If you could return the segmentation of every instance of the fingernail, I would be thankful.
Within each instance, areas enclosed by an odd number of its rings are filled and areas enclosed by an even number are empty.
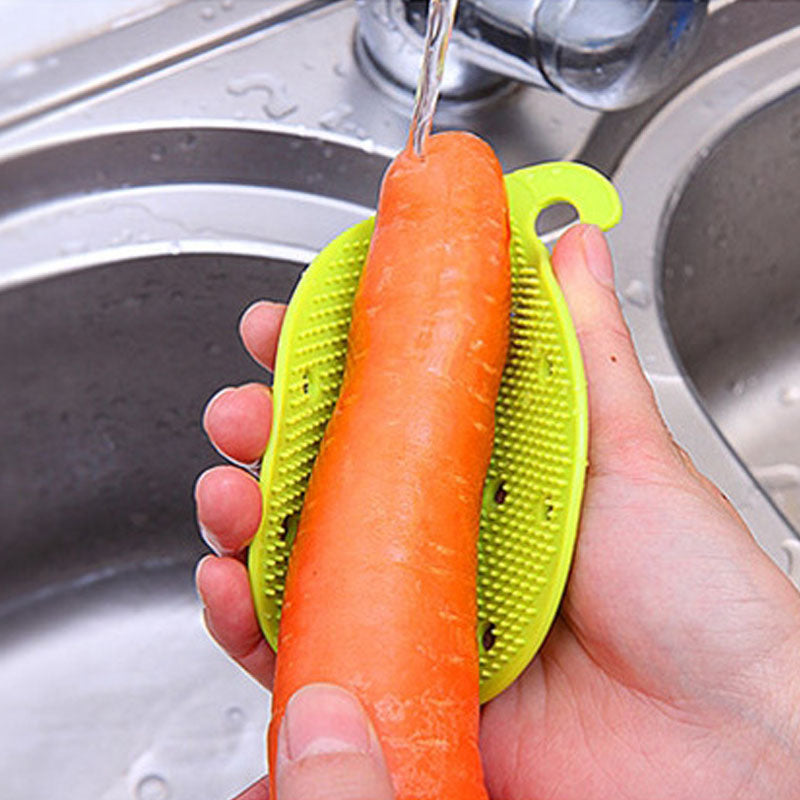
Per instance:
[[[194,497],[196,513],[196,521],[199,532],[202,538],[210,548],[213,551],[218,555],[222,555],[222,547],[218,540],[201,519],[203,511],[201,499],[202,497],[201,485],[205,480],[212,470],[207,470],[198,477],[195,483],[194,490]]]
[[[212,551],[217,555],[225,555],[222,545],[214,535],[203,523],[198,520],[197,524],[201,537]]]
[[[614,288],[614,271],[612,259],[605,239],[600,228],[595,225],[583,225],[581,233],[582,245],[588,269],[598,283],[607,288]]]
[[[201,589],[201,582],[200,577],[206,563],[213,559],[215,556],[207,555],[200,559],[195,568],[195,585],[197,593],[204,607],[207,605],[206,598],[205,598]]]
[[[298,690],[290,699],[286,707],[279,737],[284,737],[283,748],[279,742],[279,750],[289,761],[298,761],[313,755],[353,752],[368,754],[371,747],[371,730],[369,721],[357,699],[340,687],[324,684],[313,684]]]
[[[202,420],[202,425],[207,434],[207,427],[208,415],[211,408],[221,397],[232,392],[236,391],[236,387],[226,386],[215,393],[207,402],[203,411]]]

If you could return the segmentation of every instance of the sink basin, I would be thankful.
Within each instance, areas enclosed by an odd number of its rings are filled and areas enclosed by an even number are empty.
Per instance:
[[[237,342],[236,324],[242,309],[255,298],[287,299],[304,265],[332,236],[372,212],[381,173],[406,138],[409,99],[384,95],[359,68],[353,38],[356,15],[352,1],[281,0],[272,4],[182,3],[0,77],[0,405],[3,565],[0,569],[0,744],[4,761],[4,798],[50,796],[112,800],[180,800],[230,797],[261,774],[269,695],[238,670],[206,637],[193,587],[193,568],[204,548],[194,525],[191,490],[196,475],[218,459],[199,429],[203,404],[220,385],[264,379]],[[440,123],[472,129],[492,141],[506,169],[544,160],[577,157],[614,176],[626,207],[626,217],[612,238],[624,307],[643,363],[674,434],[742,512],[769,556],[796,577],[799,561],[797,486],[800,386],[796,350],[800,296],[792,272],[798,143],[798,12],[763,12],[755,25],[734,5],[721,3],[709,26],[710,44],[683,83],[641,108],[602,117],[550,93],[524,88],[441,109]]]
[[[662,289],[664,313],[679,357],[711,418],[795,529],[800,530],[800,280],[797,255],[800,245],[797,217],[800,206],[800,89],[788,93],[746,118],[709,150],[690,178],[676,206],[666,232]]]
[[[712,17],[705,60],[685,82],[655,104],[602,122],[585,155],[609,161],[626,210],[622,224],[612,233],[621,301],[641,359],[671,430],[699,466],[731,499],[766,552],[800,584],[800,476],[799,397],[800,286],[796,272],[798,177],[800,173],[800,74],[794,54],[800,46],[800,9],[793,3],[757,4],[727,4]],[[612,142],[615,128],[624,144]]]

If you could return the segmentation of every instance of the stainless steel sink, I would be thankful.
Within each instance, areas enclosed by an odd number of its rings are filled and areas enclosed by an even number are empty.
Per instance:
[[[354,3],[282,2],[181,4],[0,77],[0,440],[0,537],[5,555],[0,574],[0,731],[4,798],[48,797],[152,800],[227,797],[263,772],[263,735],[269,697],[216,650],[203,631],[192,583],[193,564],[204,549],[193,524],[191,489],[195,476],[216,458],[198,425],[204,401],[221,384],[262,378],[235,339],[238,314],[252,298],[287,298],[304,264],[337,232],[371,212],[381,171],[405,139],[409,98],[387,94],[360,71],[353,45]],[[625,309],[646,369],[675,435],[739,507],[767,552],[788,572],[799,564],[797,472],[800,467],[798,346],[800,283],[795,277],[798,147],[800,14],[794,3],[717,3],[701,53],[683,82],[637,110],[600,116],[549,93],[523,88],[441,108],[441,125],[468,127],[491,139],[507,169],[546,159],[579,157],[614,175],[627,213],[613,240]]]
[[[799,87],[754,112],[713,146],[690,178],[673,213],[666,234],[662,290],[665,315],[678,354],[705,405],[720,430],[796,529],[800,529],[800,263],[800,233],[797,222],[800,205],[800,91]]]
[[[732,3],[717,11],[697,75],[649,108],[639,109],[614,121],[624,145],[613,143],[613,123],[601,121],[588,150],[609,160],[626,209],[622,225],[612,234],[623,306],[642,361],[672,430],[703,470],[729,495],[768,554],[800,582],[798,483],[800,460],[797,395],[800,361],[800,288],[796,265],[796,217],[800,202],[796,186],[800,168],[798,141],[800,70],[795,56],[800,46],[800,8],[791,3]]]

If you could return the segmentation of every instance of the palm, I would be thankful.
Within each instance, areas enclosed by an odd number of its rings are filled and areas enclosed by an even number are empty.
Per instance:
[[[753,691],[766,694],[761,659],[783,644],[776,621],[782,609],[772,595],[756,593],[764,570],[772,573],[721,498],[687,471],[669,466],[643,483],[641,465],[628,476],[624,472],[590,478],[573,574],[560,617],[539,655],[518,682],[485,709],[482,734],[487,776],[494,798],[595,798],[626,797],[713,798],[751,797],[759,753],[748,749],[749,734],[761,724],[753,716]],[[709,787],[706,774],[718,776]]]

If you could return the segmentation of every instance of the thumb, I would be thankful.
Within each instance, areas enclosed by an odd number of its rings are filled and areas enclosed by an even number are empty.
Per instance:
[[[394,796],[392,784],[376,734],[368,717],[358,700],[344,689],[329,684],[311,684],[297,691],[287,703],[278,734],[275,781],[277,800],[392,800]]]
[[[591,433],[589,458],[593,469],[618,471],[629,465],[640,472],[645,459],[656,465],[669,455],[668,464],[676,457],[676,450],[658,409],[652,390],[640,366],[614,290],[614,276],[611,256],[602,232],[594,225],[577,225],[562,236],[553,253],[552,264],[569,309],[580,345],[588,386]]]

